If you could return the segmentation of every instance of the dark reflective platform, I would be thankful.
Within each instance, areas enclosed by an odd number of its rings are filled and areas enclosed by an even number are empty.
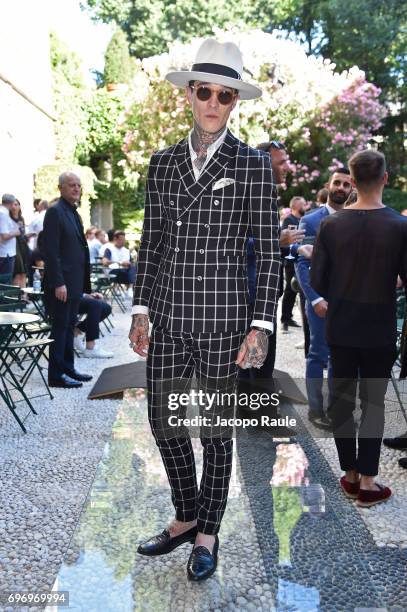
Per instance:
[[[185,544],[166,557],[146,558],[135,553],[139,542],[161,531],[174,515],[166,475],[148,425],[144,391],[126,393],[78,525],[53,589],[70,592],[70,609],[86,612],[152,611],[156,612],[178,610],[193,611],[272,610],[284,612],[350,611],[376,609],[400,612],[407,610],[407,550],[377,548],[358,511],[340,492],[336,478],[313,440],[300,429],[296,442],[273,440],[267,430],[251,429],[238,431],[235,443],[235,459],[228,504],[220,533],[220,560],[216,574],[204,584],[193,584],[186,579],[186,565],[192,544]],[[199,476],[202,456],[200,441],[194,440]]]

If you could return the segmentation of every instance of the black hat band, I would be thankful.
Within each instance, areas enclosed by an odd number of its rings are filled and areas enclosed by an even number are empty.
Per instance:
[[[192,65],[192,71],[197,72],[203,72],[210,73],[239,80],[241,80],[241,76],[238,72],[231,68],[226,66],[213,63],[201,63]]]

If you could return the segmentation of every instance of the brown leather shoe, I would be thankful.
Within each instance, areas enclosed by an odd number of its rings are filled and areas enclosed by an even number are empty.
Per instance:
[[[356,502],[359,507],[370,507],[377,504],[388,500],[392,494],[391,489],[380,484],[376,483],[377,487],[379,487],[379,490],[368,490],[360,489]]]
[[[358,496],[360,488],[360,482],[354,483],[347,481],[345,476],[342,476],[340,480],[340,485],[345,495],[349,498],[354,499],[358,498]]]

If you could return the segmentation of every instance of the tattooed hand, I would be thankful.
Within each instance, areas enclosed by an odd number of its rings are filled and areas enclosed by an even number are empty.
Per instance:
[[[149,343],[148,330],[149,332],[149,322],[148,315],[141,314],[137,314],[132,316],[132,322],[130,331],[128,336],[130,341],[131,347],[134,352],[145,358],[147,355]]]
[[[260,368],[263,364],[266,358],[268,351],[268,337],[266,333],[259,330],[253,329],[245,338],[241,346],[237,357],[236,364],[244,369],[248,367],[253,367]]]

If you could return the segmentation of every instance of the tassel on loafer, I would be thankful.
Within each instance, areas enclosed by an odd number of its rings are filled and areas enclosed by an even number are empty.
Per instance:
[[[216,571],[218,558],[219,540],[217,534],[215,537],[215,541],[212,554],[205,546],[198,546],[193,549],[189,558],[187,569],[188,578],[193,581],[201,581],[207,579]]]
[[[196,526],[177,536],[171,537],[168,529],[164,529],[163,532],[151,538],[138,546],[137,553],[148,556],[155,556],[167,554],[171,552],[179,546],[187,542],[194,543],[197,533],[197,528]]]

